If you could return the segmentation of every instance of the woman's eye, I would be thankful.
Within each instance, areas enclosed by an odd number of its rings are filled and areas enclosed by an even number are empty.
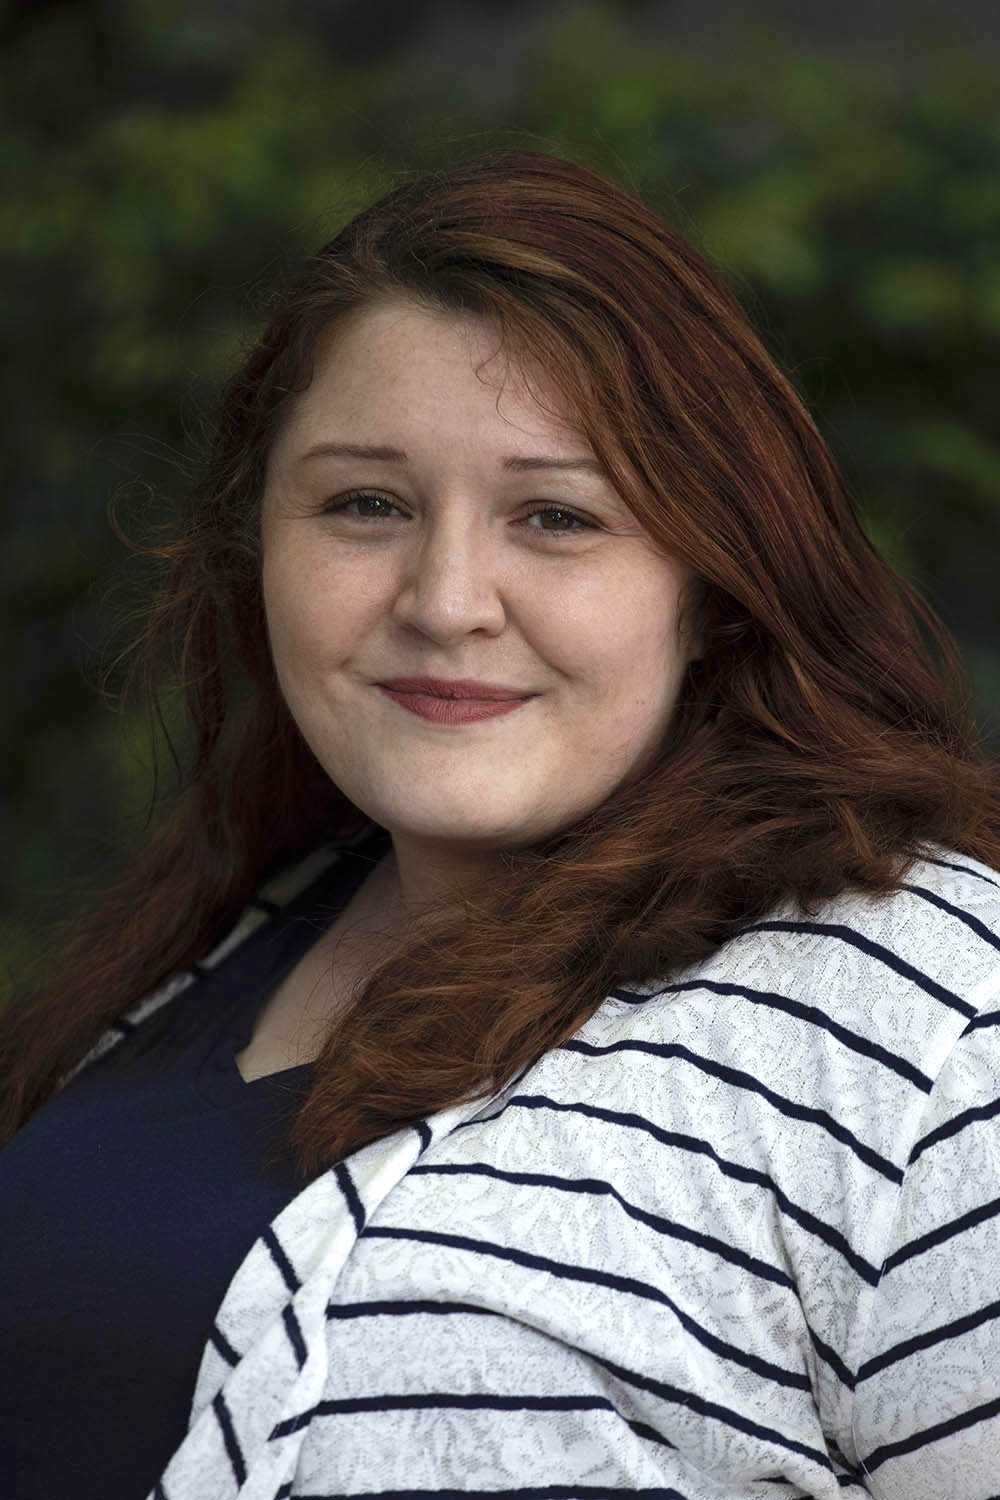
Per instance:
[[[351,507],[362,507],[353,512],[353,518],[368,523],[388,518],[384,510],[381,514],[372,514],[371,507],[378,506],[387,507],[389,511],[398,509],[386,496],[373,492],[353,492],[340,500],[331,502],[323,507],[322,514],[348,513]],[[574,536],[594,527],[594,523],[588,521],[570,509],[560,506],[543,506],[532,510],[525,519],[530,520],[537,516],[554,516],[568,519],[575,524],[569,529],[560,528],[554,531],[539,527],[528,528],[549,537]]]

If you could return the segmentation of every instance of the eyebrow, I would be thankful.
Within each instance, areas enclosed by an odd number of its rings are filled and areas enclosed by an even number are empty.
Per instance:
[[[336,442],[324,442],[309,448],[295,460],[296,465],[316,457],[350,457],[400,465],[409,463],[409,455],[402,449],[378,445],[361,445]],[[504,470],[517,473],[547,469],[590,472],[607,479],[607,470],[597,459],[582,457],[566,458],[509,455],[503,459],[501,466]]]

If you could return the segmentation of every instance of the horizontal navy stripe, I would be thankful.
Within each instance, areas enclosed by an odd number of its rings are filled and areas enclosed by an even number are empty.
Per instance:
[[[650,1227],[658,1232],[702,1248],[759,1277],[789,1289],[798,1297],[797,1285],[788,1274],[768,1263],[717,1238],[636,1206],[628,1200],[610,1183],[602,1179],[557,1177],[551,1174],[502,1169],[487,1163],[431,1163],[414,1165],[410,1174],[461,1175],[479,1175],[514,1185],[547,1187],[556,1191],[612,1197],[629,1217]]]
[[[958,917],[970,930],[996,950],[1000,952],[1000,937],[984,924],[981,920],[945,899],[937,893],[921,886],[904,883],[901,888],[917,894],[938,908]]]
[[[413,1172],[447,1175],[479,1175],[517,1185],[548,1187],[556,1191],[582,1192],[613,1197],[629,1216],[661,1233],[706,1250],[762,1279],[790,1290],[799,1304],[807,1332],[816,1351],[848,1388],[854,1389],[854,1376],[835,1351],[815,1333],[804,1313],[796,1283],[788,1274],[770,1264],[715,1237],[638,1207],[630,1202],[609,1183],[601,1179],[557,1178],[550,1174],[505,1170],[486,1163],[429,1163],[413,1167]],[[397,1310],[412,1311],[413,1303],[409,1300]],[[388,1310],[389,1304],[380,1304],[379,1311]]]
[[[328,1321],[351,1321],[365,1317],[382,1316],[404,1317],[417,1315],[444,1316],[462,1315],[483,1316],[490,1318],[504,1318],[506,1314],[497,1309],[478,1304],[468,1303],[460,1300],[446,1301],[422,1298],[377,1299],[348,1303],[327,1302],[325,1314]]]
[[[367,1227],[364,1236],[442,1245],[503,1260],[526,1267],[545,1271],[561,1279],[591,1284],[633,1295],[669,1308],[683,1328],[699,1343],[722,1359],[741,1365],[762,1377],[782,1385],[807,1391],[811,1389],[808,1377],[804,1372],[790,1369],[767,1360],[721,1338],[700,1324],[661,1289],[636,1278],[562,1261],[519,1248],[447,1232],[409,1227],[379,1225]]]
[[[736,1411],[670,1384],[638,1374],[592,1353],[588,1357],[623,1381],[704,1416],[711,1417],[736,1429],[770,1442],[788,1451],[796,1452],[810,1459],[826,1471],[833,1469],[827,1454],[782,1434],[776,1430],[758,1423]]]
[[[862,1142],[846,1127],[825,1111],[801,1104],[779,1093],[746,1072],[704,1057],[677,1043],[659,1043],[627,1038],[604,1045],[573,1038],[562,1044],[561,1050],[578,1052],[591,1056],[601,1056],[628,1051],[635,1051],[665,1058],[680,1058],[698,1069],[731,1085],[759,1095],[781,1113],[790,1117],[816,1124],[853,1151],[856,1156],[898,1186],[903,1182],[903,1170]]]
[[[996,1010],[979,1014],[970,1021],[965,1034],[976,1029],[990,1027],[1000,1025],[1000,1010]]]
[[[593,1411],[622,1416],[607,1397],[577,1394],[562,1396],[527,1394],[421,1392],[417,1393],[383,1393],[362,1397],[349,1397],[321,1400],[306,1411],[277,1423],[268,1436],[271,1441],[292,1435],[310,1425],[315,1417],[401,1410],[450,1409],[538,1412]],[[671,1449],[674,1445],[657,1433],[657,1439]]]
[[[740,929],[733,935],[737,937],[745,933],[767,931],[803,931],[822,936],[836,937],[885,964],[903,977],[909,979],[928,994],[948,1007],[969,1018],[975,1015],[975,1009],[967,1002],[938,983],[890,950],[842,924],[784,920],[765,920]]]
[[[887,1273],[914,1256],[925,1252],[961,1233],[1000,1214],[1000,1197],[978,1207],[901,1247],[885,1260],[882,1272]]]
[[[903,1341],[869,1360],[858,1371],[858,1382],[866,1380],[891,1364],[938,1343],[957,1337],[1000,1317],[1000,1301],[995,1301],[973,1312]]]
[[[722,1157],[707,1141],[663,1128],[633,1113],[617,1111],[576,1101],[567,1103],[544,1095],[511,1095],[504,1102],[504,1112],[511,1107],[553,1110],[581,1115],[628,1128],[639,1128],[662,1144],[708,1157],[724,1175],[763,1187],[771,1192],[783,1213],[842,1255],[862,1279],[874,1287],[879,1281],[879,1270],[856,1251],[837,1230],[788,1197],[769,1174]],[[465,1120],[457,1128],[479,1122]]]
[[[985,1105],[972,1107],[930,1131],[916,1143],[911,1152],[909,1165],[916,1161],[927,1149],[945,1139],[951,1138],[973,1123],[993,1118],[1000,1113],[1000,1097]]]
[[[855,1386],[855,1378],[853,1374],[831,1345],[819,1337],[807,1319],[803,1317],[806,1331],[816,1353],[848,1390],[854,1391]]]
[[[954,1417],[919,1431],[894,1443],[883,1445],[873,1451],[864,1461],[865,1470],[869,1472],[879,1467],[888,1460],[916,1450],[950,1435],[996,1417],[1000,1412],[1000,1396]]]
[[[315,1493],[296,1495],[295,1500],[461,1500],[465,1497],[478,1496],[490,1500],[523,1500],[573,1500],[577,1497],[595,1496],[595,1500],[604,1500],[616,1494],[645,1497],[649,1500],[687,1500],[680,1492],[672,1487],[611,1486],[605,1483],[592,1484],[578,1481],[571,1484],[517,1485],[516,1490],[463,1486],[461,1490],[422,1487],[417,1493],[411,1487],[404,1490],[355,1491],[349,1498],[342,1489],[320,1495]],[[275,1496],[274,1500],[291,1492],[283,1489]]]
[[[272,1431],[271,1438],[286,1436],[309,1424],[314,1417],[397,1410],[446,1409],[517,1411],[606,1411],[619,1416],[613,1404],[605,1398],[584,1396],[552,1397],[525,1395],[430,1393],[416,1394],[382,1394],[360,1398],[344,1398],[319,1401],[310,1411],[282,1421]],[[589,1358],[624,1382],[649,1391],[664,1400],[717,1420],[736,1429],[807,1457],[829,1472],[832,1467],[827,1455],[725,1407],[666,1383],[644,1377],[590,1353]],[[627,1423],[634,1431],[641,1424]],[[656,1434],[669,1447],[675,1446]]]
[[[326,1317],[329,1321],[348,1321],[366,1317],[449,1316],[459,1315],[494,1318],[507,1316],[497,1309],[459,1301],[446,1301],[408,1298],[404,1299],[382,1299],[351,1303],[327,1302]],[[850,1391],[855,1388],[854,1376],[833,1349],[815,1334],[805,1319],[807,1332],[817,1352]]]
[[[826,1031],[848,1048],[881,1064],[913,1084],[923,1092],[930,1093],[933,1082],[927,1075],[900,1056],[868,1038],[847,1028],[827,1015],[816,1006],[800,1002],[774,992],[756,989],[748,986],[721,982],[703,978],[684,981],[665,986],[657,995],[690,991],[700,989],[719,994],[744,998],[753,1003],[768,1006],[809,1022]],[[622,991],[615,991],[616,996],[622,997]]]
[[[925,857],[924,862],[948,869],[968,874],[993,886],[1000,886],[1000,882],[995,881],[981,872],[967,865]]]

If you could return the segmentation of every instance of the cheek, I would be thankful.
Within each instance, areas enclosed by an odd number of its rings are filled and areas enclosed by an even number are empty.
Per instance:
[[[638,696],[653,703],[672,687],[680,664],[680,648],[676,639],[676,597],[662,588],[644,588],[633,580],[601,597],[590,594],[586,600],[563,600],[560,608],[553,599],[546,604],[549,639],[569,670],[594,686],[600,695],[634,702]]]
[[[262,571],[262,590],[269,635],[276,658],[283,658],[288,666],[300,666],[333,658],[350,643],[352,628],[352,600],[355,596],[308,554],[297,553],[292,549],[275,548],[265,559]]]

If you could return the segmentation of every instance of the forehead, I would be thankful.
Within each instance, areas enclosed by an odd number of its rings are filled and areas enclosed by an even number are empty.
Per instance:
[[[443,435],[474,420],[479,441],[512,437],[511,423],[528,436],[544,435],[554,442],[583,434],[563,395],[537,364],[525,368],[502,348],[499,330],[486,320],[470,314],[445,313],[403,300],[360,309],[326,329],[316,342],[312,384],[293,401],[280,441],[285,451],[298,450],[341,429],[377,441],[400,441],[433,424]]]

